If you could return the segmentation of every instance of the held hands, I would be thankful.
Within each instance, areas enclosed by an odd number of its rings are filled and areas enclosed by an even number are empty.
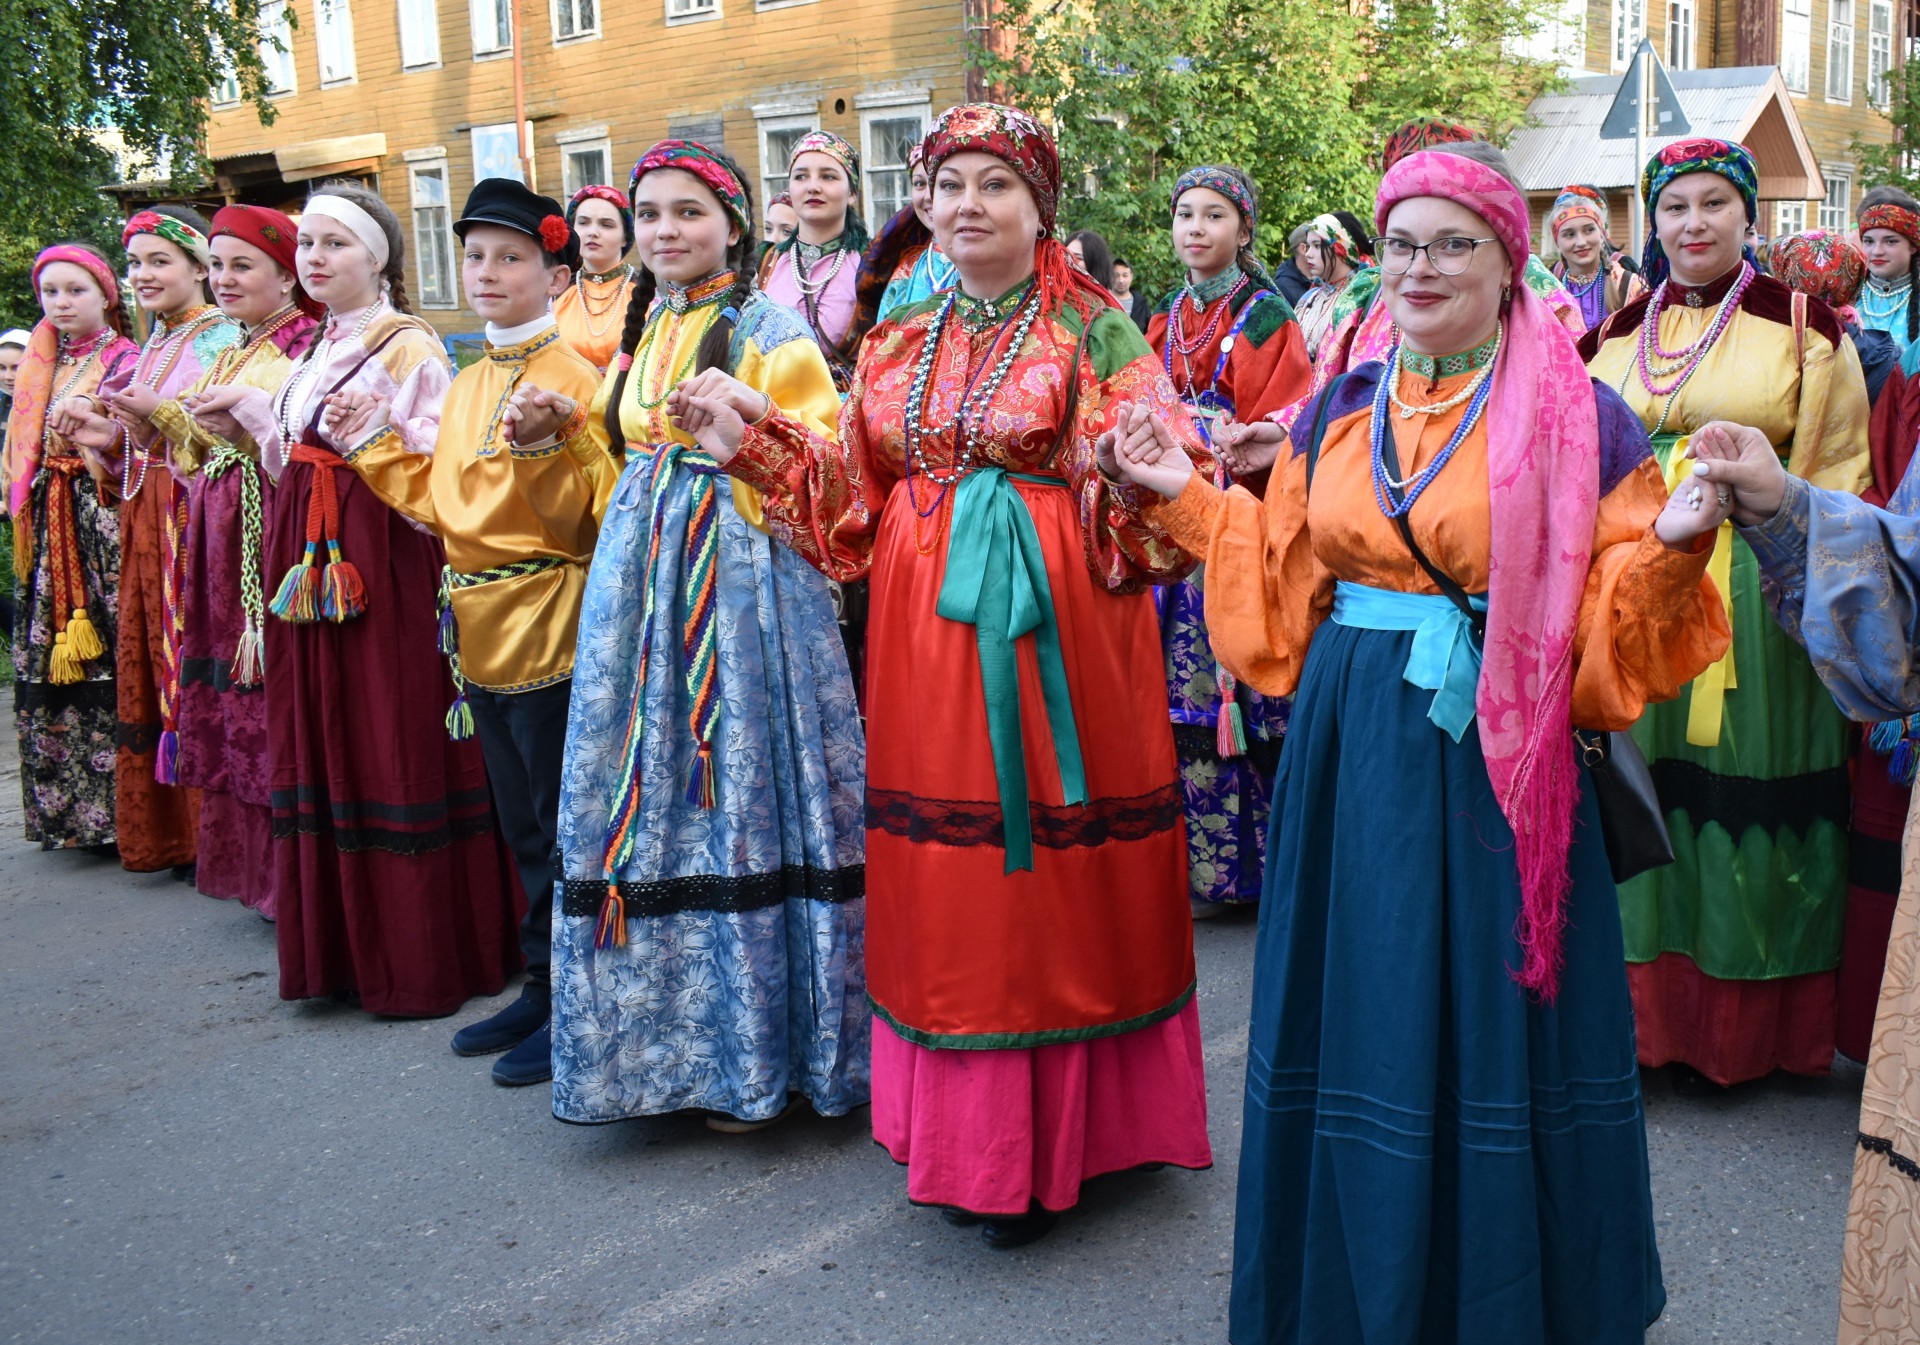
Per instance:
[[[121,436],[122,427],[118,420],[103,412],[104,404],[92,396],[67,397],[55,405],[48,419],[56,432],[73,444],[84,454],[91,451],[98,453],[111,449]]]
[[[161,399],[154,389],[136,383],[115,394],[111,399],[111,405],[114,416],[129,430],[137,434],[144,434],[150,428],[147,423],[153,412],[161,404]]]
[[[521,446],[544,443],[556,437],[578,409],[574,399],[531,385],[524,385],[516,390],[502,416],[502,432],[513,444]]]
[[[391,404],[387,397],[374,394],[347,391],[329,394],[324,400],[325,410],[322,416],[323,429],[338,444],[347,448],[358,443],[389,422]]]
[[[764,420],[774,408],[770,397],[717,369],[708,369],[681,383],[668,395],[667,411],[675,427],[693,436],[700,447],[724,467],[739,450],[746,425]]]
[[[1232,475],[1237,478],[1252,476],[1271,468],[1277,459],[1281,445],[1287,441],[1286,431],[1272,421],[1263,419],[1250,425],[1230,424],[1214,444],[1216,454]]]
[[[1763,432],[1751,427],[1716,420],[1696,431],[1689,443],[1688,455],[1695,459],[1695,481],[1731,495],[1731,516],[1736,525],[1753,526],[1772,518],[1782,506],[1788,477],[1774,448]]]
[[[1100,435],[1094,444],[1101,471],[1110,477],[1143,486],[1170,500],[1179,496],[1194,471],[1192,461],[1161,418],[1138,404],[1120,407],[1113,428]]]
[[[199,428],[232,444],[244,436],[245,431],[231,412],[243,397],[245,389],[235,385],[225,385],[183,398],[182,403]]]

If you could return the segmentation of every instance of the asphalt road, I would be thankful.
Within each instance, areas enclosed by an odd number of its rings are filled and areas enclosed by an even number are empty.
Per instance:
[[[1215,1169],[1100,1179],[1052,1237],[1024,1251],[998,1254],[905,1201],[903,1176],[870,1140],[865,1112],[834,1122],[808,1116],[744,1138],[720,1136],[683,1117],[577,1129],[551,1120],[544,1090],[493,1087],[487,1060],[459,1060],[446,1049],[451,1031],[494,1007],[478,1001],[453,1020],[386,1022],[340,1006],[277,999],[273,930],[255,916],[159,876],[129,876],[107,861],[0,843],[0,1341],[90,1343],[633,1342],[1223,1342],[1253,925],[1219,920],[1197,929]],[[1851,1068],[1827,1081],[1770,1080],[1703,1102],[1648,1083],[1653,1177],[1671,1306],[1648,1338],[1655,1343],[1831,1341],[1860,1075]],[[0,735],[0,836],[19,836],[17,769],[10,734]]]

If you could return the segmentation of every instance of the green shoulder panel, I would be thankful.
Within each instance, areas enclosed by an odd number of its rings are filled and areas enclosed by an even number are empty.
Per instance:
[[[1108,306],[1096,315],[1086,337],[1086,347],[1096,378],[1105,381],[1135,360],[1155,357],[1144,336],[1126,312]],[[1081,337],[1083,321],[1078,309],[1069,304],[1062,306],[1056,315],[1056,321],[1077,343]]]
[[[1247,318],[1241,334],[1256,348],[1260,348],[1277,332],[1296,317],[1292,308],[1282,294],[1274,293],[1259,300]]]

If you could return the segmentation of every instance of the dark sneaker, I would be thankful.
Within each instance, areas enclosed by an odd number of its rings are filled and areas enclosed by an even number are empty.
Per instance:
[[[492,1069],[492,1078],[497,1084],[508,1087],[519,1087],[549,1082],[552,1078],[550,1030],[543,1023],[534,1033],[500,1058]]]
[[[550,999],[547,985],[529,982],[516,1001],[490,1017],[464,1027],[455,1034],[451,1044],[455,1055],[478,1056],[494,1054],[514,1048],[546,1025],[550,1009]]]

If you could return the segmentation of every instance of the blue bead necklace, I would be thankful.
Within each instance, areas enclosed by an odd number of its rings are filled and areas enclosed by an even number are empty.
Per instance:
[[[1371,426],[1371,466],[1377,501],[1384,516],[1391,519],[1407,515],[1420,496],[1444,467],[1477,423],[1490,397],[1492,382],[1491,372],[1480,382],[1459,425],[1444,447],[1421,473],[1409,482],[1396,483],[1385,466],[1386,436],[1391,433],[1389,400],[1400,371],[1400,348],[1397,342],[1375,393]]]

